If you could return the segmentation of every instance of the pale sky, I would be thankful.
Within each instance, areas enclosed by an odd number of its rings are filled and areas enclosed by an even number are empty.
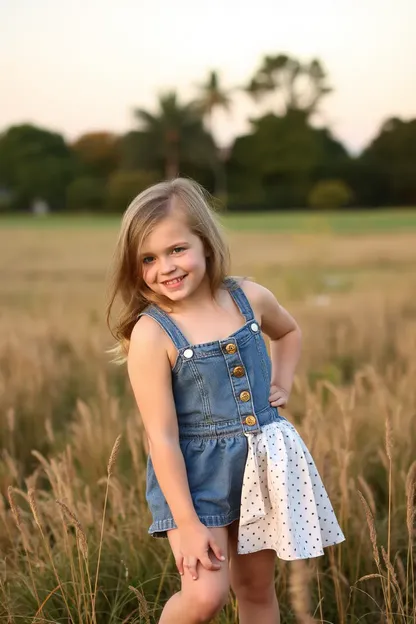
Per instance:
[[[377,132],[382,121],[393,115],[408,119],[416,116],[416,0],[154,0],[0,0],[0,132],[13,124],[29,122],[60,132],[70,141],[87,131],[105,130],[121,133],[134,127],[133,109],[140,106],[154,111],[158,93],[176,88],[183,102],[196,95],[195,85],[205,79],[211,69],[218,69],[224,87],[246,84],[265,54],[286,53],[306,62],[317,56],[325,67],[334,90],[322,106],[321,121],[330,126],[334,134],[352,151],[360,150]],[[259,109],[243,94],[237,94],[230,114],[218,114],[214,122],[214,133],[221,144],[228,144],[235,135],[248,131],[247,116],[255,116]]]

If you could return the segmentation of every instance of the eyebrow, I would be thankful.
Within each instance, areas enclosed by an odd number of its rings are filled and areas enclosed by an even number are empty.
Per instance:
[[[167,250],[171,250],[177,247],[184,246],[190,244],[186,241],[180,241],[168,247],[167,246]],[[151,252],[146,252],[146,251],[140,253],[140,257],[150,256],[154,255],[156,255]]]

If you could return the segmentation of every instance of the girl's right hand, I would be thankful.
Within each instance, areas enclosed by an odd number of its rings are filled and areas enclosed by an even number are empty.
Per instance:
[[[216,559],[220,561],[225,561],[225,557],[221,549],[215,540],[211,532],[206,526],[199,522],[179,528],[180,542],[180,550],[179,554],[176,558],[176,564],[179,572],[182,576],[186,568],[194,581],[198,579],[197,569],[198,561],[200,561],[201,565],[208,570],[214,571],[221,569],[221,564],[211,560],[209,553],[211,549]]]

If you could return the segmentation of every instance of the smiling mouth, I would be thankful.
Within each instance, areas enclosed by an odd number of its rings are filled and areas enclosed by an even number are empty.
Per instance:
[[[183,275],[183,276],[168,280],[161,283],[166,286],[170,286],[175,285],[181,282],[186,276],[187,275]]]

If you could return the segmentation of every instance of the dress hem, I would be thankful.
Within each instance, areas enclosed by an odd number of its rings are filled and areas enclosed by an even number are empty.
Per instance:
[[[265,546],[253,547],[247,552],[242,552],[239,546],[237,550],[237,554],[242,556],[251,554],[255,552],[259,552],[263,550],[273,550],[276,554],[279,559],[283,561],[291,561],[300,560],[311,559],[319,557],[324,556],[324,549],[338,545],[345,541],[345,535],[343,538],[338,540],[331,543],[325,544],[319,552],[312,554],[297,555],[295,556],[289,557],[286,555],[282,555],[280,551],[276,548],[271,546]]]
[[[216,516],[198,516],[200,522],[210,529],[220,528],[231,524],[240,518],[240,509],[233,511],[226,515]],[[178,528],[173,518],[166,518],[163,520],[158,520],[151,525],[148,532],[152,537],[166,537],[166,532]]]
[[[226,515],[212,515],[198,516],[200,522],[209,528],[221,528],[229,525],[240,518],[240,508]],[[163,520],[154,522],[147,531],[151,536],[157,538],[163,538],[167,537],[167,531],[178,528],[172,517]]]

